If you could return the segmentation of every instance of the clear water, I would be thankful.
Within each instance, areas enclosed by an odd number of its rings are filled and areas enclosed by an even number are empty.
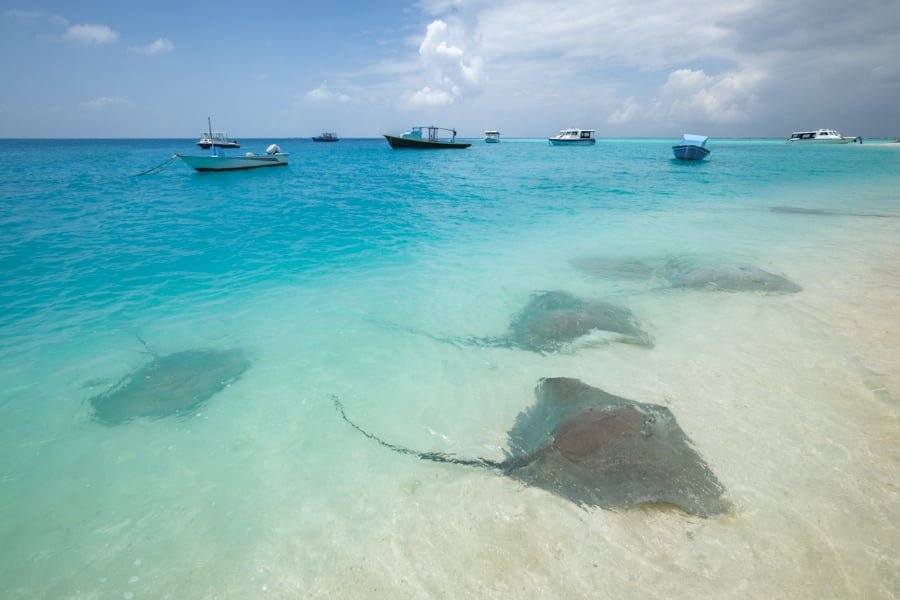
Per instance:
[[[882,144],[797,148],[776,140],[713,140],[711,161],[687,165],[671,160],[670,140],[603,140],[591,148],[554,148],[542,140],[512,140],[447,152],[392,151],[383,140],[343,140],[335,145],[275,139],[291,156],[290,167],[198,175],[178,160],[156,175],[132,176],[192,147],[192,140],[6,141],[0,141],[0,590],[3,598],[494,597],[646,597],[802,598],[897,597],[900,566],[900,401],[900,302],[900,148]],[[386,451],[340,421],[332,401],[338,395],[356,421],[396,443],[416,448],[500,459],[514,417],[532,402],[534,384],[543,376],[571,376],[624,397],[668,406],[727,489],[735,513],[709,521],[657,506],[618,512],[584,508],[494,473],[421,461]],[[193,415],[107,426],[92,420],[90,399],[151,360],[147,346],[159,355],[199,348],[245,348],[253,367]],[[501,335],[532,292],[553,288],[628,306],[657,340],[654,349],[618,344],[590,344],[547,355],[436,340]],[[673,290],[660,281],[590,276],[572,265],[574,257],[633,259],[655,264],[684,254],[713,261],[749,263],[790,278],[805,289],[790,295]],[[828,214],[773,213],[772,205],[827,210]]]

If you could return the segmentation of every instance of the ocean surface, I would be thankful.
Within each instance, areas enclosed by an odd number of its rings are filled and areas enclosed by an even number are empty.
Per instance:
[[[557,148],[542,140],[507,140],[454,152],[392,151],[382,138],[323,144],[288,139],[244,141],[244,152],[277,142],[291,157],[288,167],[201,175],[177,160],[152,175],[136,176],[179,152],[194,152],[193,140],[0,140],[0,598],[689,598],[893,598],[900,593],[900,146],[887,144],[799,147],[780,140],[710,140],[711,159],[693,165],[672,160],[669,139],[602,139],[593,147]],[[334,405],[338,398],[353,421],[391,443],[424,451],[502,460],[516,415],[534,403],[534,387],[542,377],[571,377],[626,398],[668,407],[725,489],[731,512],[708,520],[661,504],[616,511],[584,506],[490,470],[426,461],[391,451],[346,424]],[[535,294],[554,289],[628,308],[655,342],[651,348],[587,336],[547,353],[485,342],[508,334],[511,321]],[[172,415],[104,421],[97,403],[165,357],[201,356],[208,351],[242,351],[248,367],[209,390],[205,402]],[[803,287],[795,293],[675,287],[663,274],[670,264],[693,264],[712,269],[749,264]]]

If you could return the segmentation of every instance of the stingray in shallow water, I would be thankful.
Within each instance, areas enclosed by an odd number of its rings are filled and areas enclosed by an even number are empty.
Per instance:
[[[758,268],[748,264],[704,264],[685,259],[672,259],[666,263],[661,272],[673,287],[725,291],[758,291],[772,293],[794,293],[803,290],[800,286],[784,277]]]
[[[842,216],[865,217],[875,217],[884,218],[891,217],[892,215],[873,213],[842,212],[833,210],[818,208],[812,208],[785,206],[772,206],[769,211],[785,214],[807,215],[826,216]]]
[[[348,418],[339,399],[334,401],[344,420],[366,436],[396,452],[415,455],[420,459],[495,469],[530,486],[538,487],[583,506],[597,506],[608,509],[625,509],[641,505],[670,504],[696,516],[709,517],[727,512],[731,506],[723,498],[724,488],[698,453],[669,410],[662,406],[637,402],[613,395],[570,378],[547,378],[539,381],[534,405],[519,414],[508,436],[507,458],[501,462],[482,458],[466,459],[443,453],[420,452],[392,444],[361,428]]]
[[[124,377],[111,389],[90,399],[96,421],[115,426],[139,417],[160,418],[168,416],[190,414],[215,394],[237,379],[250,365],[249,359],[242,349],[217,350],[209,349],[195,349],[156,357],[138,370]]]

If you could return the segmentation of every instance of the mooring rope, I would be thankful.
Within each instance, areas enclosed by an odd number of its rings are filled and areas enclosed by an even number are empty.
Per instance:
[[[172,155],[169,159],[160,164],[140,173],[135,174],[134,176],[141,176],[154,173],[160,171],[170,164],[170,163],[180,156],[177,153]]]
[[[423,452],[392,444],[365,430],[348,418],[340,401],[337,396],[333,396],[334,403],[336,408],[340,413],[344,421],[367,437],[395,452],[402,454],[413,455],[423,460],[428,460],[436,462],[449,463],[493,469],[503,469],[503,463],[484,458],[468,459],[455,458],[455,455],[437,452]]]

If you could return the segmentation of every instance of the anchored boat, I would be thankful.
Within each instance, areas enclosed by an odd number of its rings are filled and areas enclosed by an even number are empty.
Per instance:
[[[711,152],[705,146],[709,138],[706,136],[691,134],[683,134],[682,143],[672,147],[675,158],[686,161],[691,161],[704,160]]]
[[[550,144],[556,146],[587,145],[591,145],[595,144],[595,140],[594,136],[595,130],[589,130],[573,128],[562,129],[557,136],[549,138]]]
[[[472,144],[468,143],[456,142],[456,130],[431,126],[416,126],[399,136],[383,135],[393,149],[404,149],[408,148],[417,149],[460,149],[467,148]],[[440,136],[441,131],[451,134],[449,138]]]
[[[201,139],[196,142],[198,146],[204,149],[208,149],[212,147],[225,148],[238,148],[241,146],[236,139],[229,139],[226,132],[213,132],[211,125],[211,118],[208,116],[208,130],[201,133]]]
[[[256,154],[248,151],[244,156],[239,155],[229,156],[221,152],[219,148],[213,146],[211,155],[197,156],[175,154],[191,167],[201,172],[214,171],[228,171],[277,166],[286,166],[288,162],[288,153],[282,153],[280,148],[275,144],[271,144],[266,150],[265,154]]]

